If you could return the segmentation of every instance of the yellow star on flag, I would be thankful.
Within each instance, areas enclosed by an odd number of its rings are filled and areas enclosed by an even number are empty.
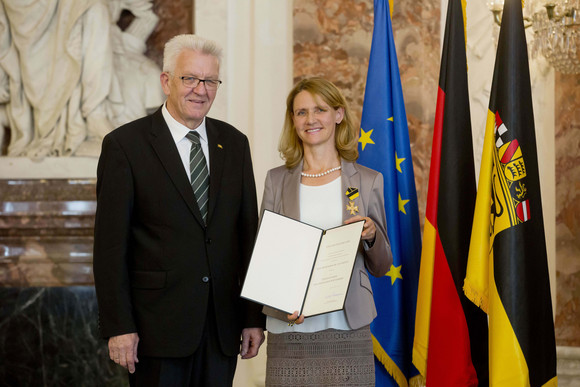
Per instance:
[[[401,272],[402,265],[400,265],[397,267],[396,267],[393,265],[392,264],[389,270],[385,275],[385,276],[389,276],[391,279],[391,283],[392,285],[395,283],[396,279],[403,279]]]
[[[361,127],[361,135],[359,139],[359,141],[362,145],[362,150],[364,151],[366,145],[370,143],[371,144],[375,144],[371,137],[373,130],[374,129],[372,129],[367,132],[365,132]]]
[[[396,165],[396,169],[402,174],[401,163],[406,160],[406,158],[398,158],[397,154],[395,151]]]
[[[411,200],[403,200],[401,197],[400,193],[399,192],[398,199],[398,203],[399,211],[403,212],[406,215],[405,207],[404,206]]]
[[[386,120],[393,122],[394,122],[394,118],[392,117],[391,117]]]

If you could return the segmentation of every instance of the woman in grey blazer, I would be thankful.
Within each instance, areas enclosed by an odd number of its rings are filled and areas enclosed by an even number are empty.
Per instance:
[[[375,276],[384,276],[392,262],[392,255],[386,231],[386,222],[383,197],[383,178],[380,173],[357,164],[358,127],[354,125],[346,100],[335,85],[323,78],[308,78],[297,83],[288,95],[285,122],[279,148],[286,164],[271,170],[267,173],[261,211],[267,209],[324,229],[364,219],[365,223],[345,303],[344,310],[307,318],[296,314],[289,316],[281,315],[266,307],[268,336],[266,386],[332,385],[374,385],[374,364],[371,335],[369,326],[376,314],[368,272]]]

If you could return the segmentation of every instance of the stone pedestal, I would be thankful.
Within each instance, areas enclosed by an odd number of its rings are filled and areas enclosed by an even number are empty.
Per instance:
[[[127,384],[126,371],[109,360],[106,342],[99,337],[97,326],[98,316],[92,271],[93,228],[96,205],[94,179],[6,179],[0,181],[0,360],[0,385],[45,386],[122,386]]]
[[[96,207],[95,188],[95,181],[91,179],[83,180],[54,179],[28,180],[14,180],[0,180],[0,284],[5,287],[92,285],[92,254],[94,215]]]

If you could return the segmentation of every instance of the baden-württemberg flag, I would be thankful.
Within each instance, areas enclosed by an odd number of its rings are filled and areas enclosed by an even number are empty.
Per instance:
[[[378,316],[371,325],[376,363],[376,386],[407,386],[411,377],[418,374],[411,362],[417,287],[421,243],[417,201],[407,122],[387,0],[374,0],[374,27],[362,116],[359,152],[359,162],[382,173],[384,177],[384,189],[388,236],[391,244],[394,262],[386,276],[371,279]]]
[[[485,134],[475,213],[464,289],[467,296],[489,314],[489,352],[490,386],[557,386],[555,339],[550,292],[539,177],[526,41],[520,0],[506,0],[499,38]]]
[[[434,130],[426,214],[423,239],[413,354],[413,362],[425,378],[427,386],[487,386],[487,316],[465,297],[462,287],[465,276],[476,194],[475,177],[467,77],[466,44],[464,23],[465,5],[461,0],[449,0],[441,63]]]

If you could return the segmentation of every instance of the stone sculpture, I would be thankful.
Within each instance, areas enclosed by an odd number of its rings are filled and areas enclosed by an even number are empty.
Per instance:
[[[152,10],[151,0],[49,0],[40,2],[32,0],[4,0],[0,6],[0,125],[8,127],[9,138],[0,137],[0,141],[8,156],[22,156],[34,158],[69,156],[98,156],[102,137],[115,127],[146,114],[147,110],[158,107],[165,100],[159,82],[159,68],[144,55],[146,40],[155,27],[158,19]],[[132,22],[123,32],[116,24],[123,9],[129,10],[135,16]]]

